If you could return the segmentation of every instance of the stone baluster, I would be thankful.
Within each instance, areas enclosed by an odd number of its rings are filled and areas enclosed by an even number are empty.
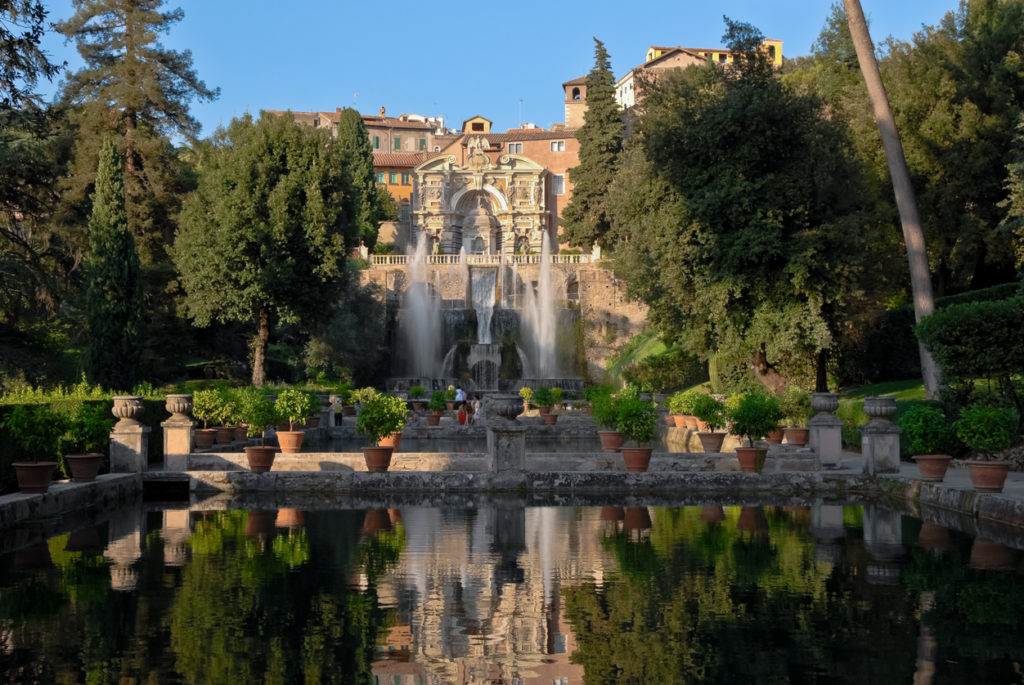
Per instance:
[[[191,417],[193,396],[189,394],[169,394],[166,399],[165,408],[171,414],[170,418],[161,423],[163,430],[165,465],[165,470],[183,472],[188,470],[188,462],[193,443],[193,433],[195,424]]]
[[[900,466],[900,429],[889,419],[896,411],[896,400],[891,397],[866,397],[863,411],[870,418],[869,422],[860,428],[862,439],[861,451],[864,462],[864,473],[870,475],[882,473],[898,473]]]
[[[150,427],[144,425],[139,421],[144,409],[141,396],[120,396],[112,398],[114,402],[112,414],[119,419],[111,431],[110,458],[110,473],[141,473],[147,468]]]
[[[838,467],[841,461],[842,447],[842,429],[843,421],[833,413],[839,408],[839,397],[837,393],[830,393],[824,392],[812,394],[811,406],[815,414],[808,422],[809,434],[809,446],[818,456],[819,462],[822,467]]]
[[[509,394],[491,394],[486,401],[485,416],[487,424],[487,466],[489,471],[496,473],[525,471],[525,427],[515,419],[523,410],[523,400],[519,395]]]

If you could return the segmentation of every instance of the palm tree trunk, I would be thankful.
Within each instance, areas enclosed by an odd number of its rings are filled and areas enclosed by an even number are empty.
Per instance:
[[[934,299],[923,232],[901,142],[883,84],[860,0],[843,0],[852,37],[879,129],[887,159],[907,250],[915,315],[917,322],[934,312]],[[922,374],[927,397],[931,399],[937,398],[942,372],[923,345],[919,343]]]

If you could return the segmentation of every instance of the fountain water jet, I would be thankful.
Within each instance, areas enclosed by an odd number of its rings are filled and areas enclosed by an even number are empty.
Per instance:
[[[427,377],[435,376],[438,366],[438,345],[441,321],[439,293],[432,295],[429,285],[429,276],[427,266],[427,239],[422,235],[417,242],[414,254],[408,265],[407,274],[409,285],[402,297],[402,306],[408,316],[402,318],[400,325],[401,336],[411,353],[410,368],[406,371],[410,376]]]
[[[552,285],[550,248],[548,235],[545,233],[542,240],[542,253],[536,292],[529,285],[525,288],[524,307],[524,314],[530,336],[530,346],[533,352],[534,370],[537,375],[544,378],[557,377],[556,344],[556,320],[554,290]]]

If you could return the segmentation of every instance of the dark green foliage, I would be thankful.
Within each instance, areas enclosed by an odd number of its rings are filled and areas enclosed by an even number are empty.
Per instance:
[[[618,414],[618,408],[619,398],[613,395],[612,389],[605,386],[598,386],[593,388],[589,398],[592,406],[592,416],[599,426],[607,430],[617,430],[616,425]]]
[[[545,386],[539,386],[534,392],[532,399],[533,403],[540,407],[550,408],[554,402],[552,392],[550,388]]]
[[[387,393],[380,393],[367,401],[359,413],[356,428],[357,432],[365,434],[372,445],[392,433],[403,430],[408,410],[405,401],[398,397]]]
[[[336,141],[342,152],[350,169],[353,190],[359,194],[356,217],[359,238],[367,248],[378,253],[375,249],[379,225],[381,221],[397,218],[397,212],[393,202],[385,189],[377,185],[373,161],[373,150],[360,114],[352,108],[345,108],[340,112]]]
[[[90,256],[86,266],[88,285],[86,293],[85,310],[88,327],[88,339],[85,357],[86,375],[91,382],[107,388],[125,390],[136,383],[144,321],[143,285],[141,279],[139,258],[127,226],[121,159],[112,140],[108,139],[100,159],[90,225]]]
[[[247,437],[260,437],[262,442],[262,436],[267,426],[276,425],[281,419],[274,403],[262,389],[251,387],[241,389],[238,393],[239,414],[241,421],[247,425]]]
[[[1017,419],[1010,410],[978,404],[972,404],[962,409],[959,417],[954,424],[956,435],[967,447],[977,451],[977,457],[994,457],[996,453],[1006,449],[1012,445],[1016,435],[1016,427]]]
[[[693,401],[692,412],[700,421],[707,423],[712,431],[719,429],[725,424],[724,407],[722,403],[709,395],[701,394]]]
[[[110,434],[115,422],[108,407],[104,404],[96,403],[81,403],[70,416],[63,442],[63,452],[76,454],[93,453],[107,453],[110,441]]]
[[[627,382],[637,384],[643,391],[662,393],[699,384],[708,379],[704,366],[698,358],[678,347],[671,347],[660,354],[643,358],[638,362],[626,366],[621,373]]]
[[[30,406],[16,405],[4,418],[2,426],[6,435],[10,437],[18,448],[18,460],[23,461],[58,460],[61,440],[68,427],[69,422],[66,414],[54,411],[47,405]]]
[[[620,399],[617,404],[617,412],[615,426],[618,431],[622,433],[625,439],[632,440],[639,444],[651,443],[656,433],[658,413],[652,402],[636,399]]]
[[[947,454],[952,450],[953,431],[951,422],[947,418],[940,408],[924,405],[918,405],[901,414],[896,421],[902,431],[901,436],[901,442],[905,442],[910,455]]]
[[[296,124],[289,116],[264,115],[256,123],[247,114],[216,134],[213,145],[203,154],[203,172],[198,190],[185,203],[172,254],[181,275],[189,315],[200,327],[215,321],[252,322],[254,329],[253,385],[263,385],[262,356],[273,325],[280,322],[292,323],[307,331],[319,319],[324,302],[334,301],[342,291],[346,251],[357,244],[356,202],[360,199],[353,187],[344,151],[324,132]]]
[[[784,416],[778,400],[774,397],[758,393],[748,393],[743,395],[737,404],[729,413],[728,417],[732,424],[731,431],[736,434],[746,438],[751,447],[756,440],[764,438],[769,433],[777,429],[779,422]]]
[[[586,80],[587,109],[584,116],[584,125],[575,132],[579,143],[579,165],[568,170],[573,189],[571,200],[562,212],[562,238],[572,246],[589,248],[596,243],[606,247],[610,244],[606,238],[611,226],[605,205],[605,198],[615,172],[618,157],[622,149],[623,125],[621,112],[614,98],[614,79],[608,54],[603,43],[595,38],[595,63]]]
[[[40,47],[45,25],[47,10],[41,0],[1,0],[0,5],[0,110],[15,108],[36,99],[34,89],[40,78],[51,79],[59,72],[60,66],[52,63]]]
[[[1024,274],[1024,113],[1022,113],[1018,121],[1016,134],[1013,139],[1010,155],[1011,159],[1007,166],[1007,175],[1005,185],[1007,196],[1000,206],[1006,208],[1006,214],[999,227],[1010,234],[1014,244],[1018,270]]]
[[[432,411],[443,411],[445,408],[445,392],[440,390],[433,391],[428,407]]]

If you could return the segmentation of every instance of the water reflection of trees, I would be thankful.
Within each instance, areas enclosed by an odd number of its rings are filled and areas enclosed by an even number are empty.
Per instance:
[[[587,683],[650,682],[696,682],[807,681],[826,679],[853,682],[905,682],[912,681],[917,630],[914,619],[915,596],[899,587],[879,589],[865,585],[856,574],[857,554],[848,556],[852,569],[816,560],[814,539],[807,534],[807,519],[801,512],[730,509],[720,523],[709,512],[693,509],[657,509],[649,537],[640,539],[621,530],[605,537],[605,546],[614,550],[622,570],[621,576],[565,589],[566,608],[580,647],[574,659],[585,666]],[[886,593],[884,609],[876,604],[878,592]]]

